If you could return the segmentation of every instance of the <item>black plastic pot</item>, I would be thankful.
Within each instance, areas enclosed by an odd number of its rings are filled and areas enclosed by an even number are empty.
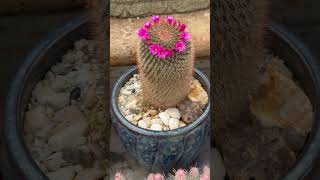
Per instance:
[[[23,138],[23,118],[25,109],[32,90],[35,85],[45,74],[51,66],[60,60],[65,51],[72,47],[73,43],[78,40],[87,36],[85,22],[85,18],[81,17],[69,23],[52,34],[44,41],[27,57],[17,73],[10,87],[5,108],[5,118],[2,122],[2,135],[3,147],[1,147],[1,170],[4,177],[1,179],[8,180],[22,179],[33,180],[46,180],[47,178],[36,165],[24,143]],[[298,160],[283,179],[288,180],[302,179],[313,167],[313,164],[320,149],[320,111],[319,107],[320,99],[320,88],[319,67],[316,61],[302,43],[277,24],[274,24],[269,28],[271,40],[271,48],[274,53],[287,61],[286,63],[292,70],[312,102],[315,113],[313,129],[311,134]]]

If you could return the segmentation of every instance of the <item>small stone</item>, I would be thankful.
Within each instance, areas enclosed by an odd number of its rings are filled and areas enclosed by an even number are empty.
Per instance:
[[[136,115],[135,115],[132,120],[133,121],[137,121],[141,119],[142,117],[142,115],[140,114]]]
[[[147,124],[144,120],[140,120],[138,123],[138,125],[141,129],[142,128],[146,129],[147,128]]]
[[[150,130],[157,131],[162,131],[162,125],[158,124],[152,124],[150,128]]]
[[[101,169],[95,168],[89,168],[91,169],[86,169],[82,171],[80,171],[74,179],[75,180],[97,180],[103,178],[106,174],[106,172]]]
[[[127,107],[128,109],[137,107],[137,100],[135,99],[125,105],[126,109]]]
[[[202,106],[200,107],[205,107],[205,106],[208,102],[208,95],[206,91],[205,91],[201,85],[198,80],[194,80],[192,83],[190,93],[189,91],[188,97],[192,102],[196,102],[200,104]]]
[[[71,90],[69,98],[69,100],[78,100],[80,98],[81,94],[81,88],[77,87],[75,87],[75,88]]]
[[[58,152],[51,155],[51,156],[46,159],[44,163],[48,170],[51,171],[55,171],[59,169],[61,167],[67,164],[65,160],[64,160],[61,152]]]
[[[184,122],[189,124],[190,123],[194,121],[199,117],[200,117],[203,112],[203,111],[198,103],[193,102],[187,99],[188,100],[185,100],[179,104],[178,103],[178,108],[180,111],[182,116],[181,117],[181,118]]]
[[[159,116],[163,123],[164,124],[168,126],[169,124],[170,115],[169,114],[165,112],[161,112],[160,114],[159,112]]]
[[[182,121],[179,122],[179,127],[183,127],[187,125]]]
[[[66,127],[65,127],[59,131],[51,137],[50,137],[48,141],[49,147],[56,151],[66,148],[74,147],[75,146],[83,143],[86,138],[83,137],[88,125],[88,123],[84,121],[78,121],[80,122],[76,122],[70,126]]]
[[[179,120],[174,118],[170,118],[169,123],[169,129],[172,130],[179,128]]]
[[[163,126],[163,131],[167,131],[170,130],[169,127],[165,126]]]
[[[121,92],[125,95],[131,95],[132,93],[132,91],[125,90]]]
[[[45,109],[43,106],[39,106],[31,110],[26,112],[25,119],[25,131],[28,132],[32,132],[43,128],[50,123],[50,121],[47,117],[45,113]]]
[[[122,95],[121,94],[118,98],[118,102],[121,104],[125,101],[125,97]]]
[[[139,114],[140,112],[140,110],[136,108],[131,108],[129,109],[130,113],[135,114]]]
[[[134,115],[132,114],[125,116],[128,121],[133,121]]]
[[[148,128],[149,127],[151,126],[151,117],[143,117],[143,119],[146,123]]]
[[[50,180],[72,180],[75,175],[75,170],[74,166],[67,166],[69,167],[65,167],[58,170],[54,172],[48,173],[48,176]]]
[[[62,108],[69,103],[68,102],[69,97],[68,93],[61,92],[59,93],[54,92],[51,88],[47,86],[42,83],[38,83],[32,94],[33,97],[42,105],[48,105],[55,110],[61,109]]]
[[[52,89],[56,92],[62,92],[66,90],[70,85],[66,79],[62,76],[57,76],[57,77],[52,79],[51,81],[50,79],[50,85]]]
[[[157,118],[153,119],[151,119],[151,124],[158,124],[162,125],[163,123],[161,119]]]
[[[170,117],[177,119],[180,119],[181,115],[180,117],[180,113],[178,109],[176,108],[169,108],[164,111],[170,115]]]
[[[152,117],[153,116],[154,116],[158,114],[158,111],[156,110],[150,110],[148,111]]]

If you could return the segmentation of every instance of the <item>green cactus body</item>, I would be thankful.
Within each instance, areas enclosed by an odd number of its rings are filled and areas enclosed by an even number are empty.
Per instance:
[[[193,59],[193,50],[191,42],[187,41],[184,43],[185,47],[184,51],[179,52],[173,50],[176,46],[177,42],[181,40],[180,36],[182,32],[179,31],[179,23],[176,25],[172,25],[165,20],[162,19],[158,22],[153,24],[149,29],[149,39],[141,41],[138,46],[138,57],[137,59],[142,88],[142,93],[143,99],[146,104],[155,106],[161,108],[173,107],[185,98],[190,89],[190,84],[192,80],[194,60]],[[153,52],[151,48],[153,44],[156,44],[164,49],[169,51],[169,55],[165,57],[161,56],[161,52]]]

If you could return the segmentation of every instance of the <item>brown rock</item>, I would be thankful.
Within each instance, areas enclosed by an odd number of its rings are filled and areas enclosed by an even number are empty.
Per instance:
[[[187,99],[185,100],[179,104],[178,103],[178,108],[181,114],[181,119],[185,122],[189,124],[190,123],[197,119],[203,112],[198,103],[193,102]]]

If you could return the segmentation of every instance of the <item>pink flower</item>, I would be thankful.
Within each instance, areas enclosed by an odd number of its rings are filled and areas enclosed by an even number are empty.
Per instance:
[[[174,17],[172,16],[167,16],[167,22],[168,20],[169,24],[173,24],[172,23],[174,19]]]
[[[117,172],[115,175],[115,180],[125,180],[125,178],[121,172]]]
[[[166,53],[166,57],[172,57],[173,55],[173,50],[169,50],[171,49],[167,50],[166,49],[165,55]]]
[[[164,177],[159,173],[156,174],[150,173],[147,178],[147,180],[164,180]]]
[[[206,175],[202,175],[200,178],[200,180],[210,180],[210,176]]]
[[[183,32],[180,36],[180,38],[184,40],[186,42],[187,42],[191,39],[191,35],[187,32]]]
[[[195,167],[193,167],[191,168],[189,174],[190,172],[190,176],[194,178],[195,177],[199,177],[200,173],[199,174],[199,169]]]
[[[186,47],[185,43],[181,41],[178,41],[176,44],[175,48],[178,52],[182,52],[185,51]]]
[[[176,171],[175,175],[175,179],[173,180],[186,180],[187,176],[186,171],[185,171],[181,169],[177,170],[179,171]]]
[[[182,32],[186,29],[187,26],[184,24],[180,24],[179,27],[179,31]]]
[[[159,173],[158,173],[154,175],[154,180],[164,180],[164,177]]]
[[[210,177],[210,168],[206,166],[204,166],[203,171],[203,175],[206,175]]]
[[[144,28],[140,28],[138,32],[138,35],[141,39],[146,40],[150,39],[150,36],[148,31],[146,31],[148,30]]]
[[[145,22],[143,27],[146,29],[149,29],[151,27],[151,23],[147,21],[148,22]]]
[[[152,55],[156,55],[160,49],[162,47],[157,44],[151,44],[149,47],[149,49]]]
[[[152,16],[153,23],[154,22],[156,23],[160,21],[160,16],[156,15],[157,16]]]
[[[166,58],[167,57],[167,53],[165,49],[161,47],[158,48],[157,56],[162,59]]]

